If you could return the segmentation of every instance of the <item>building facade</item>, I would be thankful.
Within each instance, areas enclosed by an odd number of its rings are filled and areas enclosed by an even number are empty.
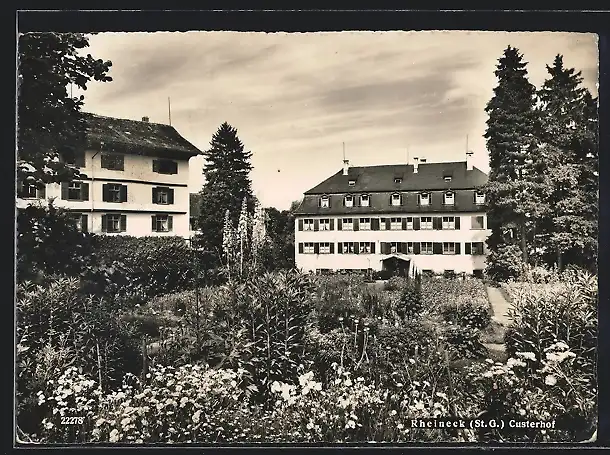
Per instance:
[[[62,157],[66,162],[80,169],[81,178],[72,182],[49,184],[42,191],[31,187],[18,189],[17,208],[51,199],[55,205],[71,211],[81,230],[96,233],[141,236],[176,236],[189,237],[189,159],[201,153],[198,149],[181,136],[174,128],[168,125],[152,123],[146,117],[137,121],[86,114],[87,128],[87,148],[71,156]]]
[[[485,196],[482,189],[487,180],[487,174],[472,166],[470,152],[465,162],[428,163],[414,159],[415,164],[360,167],[350,167],[346,160],[343,169],[307,192],[295,216],[295,255],[297,268],[311,272],[354,270],[392,271],[398,274],[433,273],[462,273],[482,275],[485,265],[486,246],[485,241],[489,234],[485,209]]]

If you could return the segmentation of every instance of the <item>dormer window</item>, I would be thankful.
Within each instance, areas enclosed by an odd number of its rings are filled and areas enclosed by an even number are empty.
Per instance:
[[[349,183],[350,188],[351,187],[355,186],[356,181],[354,180],[349,180],[348,185]]]
[[[402,182],[402,178],[398,177],[395,177],[394,179],[394,183],[397,184],[403,183]]]
[[[369,207],[370,205],[370,199],[369,195],[365,194],[362,194],[360,198],[361,206],[364,207]]]
[[[401,195],[398,193],[393,193],[391,197],[391,205],[394,206],[400,206],[401,204]]]
[[[418,197],[420,206],[426,206],[430,205],[430,194],[428,193],[420,193]]]
[[[452,176],[448,175],[449,176],[444,176],[444,180],[447,182],[450,182],[452,180]]]
[[[454,205],[454,193],[452,192],[446,192],[444,195],[444,199],[443,201],[444,205]]]
[[[480,205],[485,204],[485,194],[482,192],[478,191],[476,192],[475,193],[475,204]]]
[[[344,203],[345,207],[353,207],[353,196],[351,195],[346,195],[344,199]]]
[[[329,208],[329,196],[325,195],[321,197],[320,202],[320,207],[325,208]]]

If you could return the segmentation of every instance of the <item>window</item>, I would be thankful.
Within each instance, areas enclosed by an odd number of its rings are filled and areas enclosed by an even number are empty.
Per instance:
[[[360,218],[359,222],[359,226],[360,230],[370,230],[371,228],[371,219],[369,218]]]
[[[328,208],[329,206],[329,197],[327,196],[322,196],[320,200],[320,206],[323,208]]]
[[[319,222],[319,228],[321,231],[324,230],[330,230],[330,219],[320,219]]]
[[[119,184],[103,184],[103,201],[108,202],[116,203],[127,202],[127,186]]]
[[[343,245],[342,250],[344,254],[351,254],[355,253],[354,243],[352,242],[344,242]]]
[[[401,204],[401,198],[400,194],[396,193],[394,193],[391,198],[391,205],[394,206],[400,206]]]
[[[402,218],[391,218],[391,230],[401,230],[402,228]]]
[[[370,200],[369,195],[361,195],[361,206],[364,207],[369,207],[370,204]]]
[[[88,231],[88,227],[87,223],[88,217],[86,214],[78,213],[70,213],[70,217],[75,221],[77,228],[78,229],[83,232],[87,232]]]
[[[445,230],[451,230],[455,229],[455,217],[442,217],[442,229]]]
[[[345,230],[353,230],[353,219],[351,218],[343,218],[342,221],[342,229]]]
[[[452,176],[448,175],[446,175],[445,177],[444,175],[444,179],[446,182],[450,182],[452,180]]]
[[[402,183],[402,178],[398,177],[395,177],[394,179],[394,183],[398,184]]]
[[[408,230],[413,230],[413,217],[407,217],[406,222],[407,231]]]
[[[85,168],[85,152],[76,152],[72,150],[66,150],[61,153],[62,158],[65,163],[79,168]]]
[[[482,192],[477,191],[476,193],[475,191],[475,204],[480,205],[486,204],[485,203],[485,194]]]
[[[422,206],[428,206],[430,203],[430,194],[428,193],[420,193],[419,198],[419,205]]]
[[[158,160],[153,160],[153,172],[164,174],[178,174],[178,165],[176,161],[164,159],[160,159]]]
[[[307,254],[313,254],[315,249],[314,247],[314,243],[304,243],[304,253]]]
[[[452,192],[446,192],[444,195],[444,204],[447,205],[454,205],[454,193]]]
[[[471,229],[484,229],[484,216],[472,216],[471,219]]]
[[[355,180],[349,180],[349,182],[348,183],[350,187],[351,187],[355,186],[355,182],[356,184]]]
[[[400,243],[398,242],[391,242],[390,245],[390,253],[392,253],[393,254],[398,252],[400,247]]]
[[[455,243],[451,242],[444,242],[443,245],[443,254],[456,254]]]
[[[433,254],[433,243],[431,242],[421,242],[420,251],[421,254]]]
[[[112,170],[117,170],[124,171],[124,156],[119,154],[113,154],[103,153],[101,156],[101,167],[105,169]]]
[[[314,220],[312,219],[304,219],[303,224],[303,229],[304,231],[311,230],[313,231],[314,229]]]
[[[372,250],[371,242],[360,242],[360,253],[365,254],[369,254],[373,251]]]
[[[349,195],[346,195],[344,199],[344,205],[347,207],[353,207],[353,196]]]
[[[27,184],[27,183],[22,186],[19,196],[22,198],[37,198],[39,192],[36,186],[32,184]]]
[[[81,182],[70,182],[68,185],[68,200],[81,200],[81,196],[82,184]]]
[[[157,187],[152,189],[153,204],[160,204],[165,205],[174,203],[174,190],[170,188],[164,187]]]
[[[330,254],[331,252],[331,248],[330,243],[326,242],[327,243],[320,243],[319,246],[319,254]]]
[[[108,214],[106,215],[102,215],[102,231],[105,232],[111,233],[126,232],[126,215],[114,214]]]
[[[61,182],[61,200],[68,200],[85,201],[89,200],[89,184],[84,182]]]
[[[433,228],[433,224],[432,217],[421,217],[420,228],[423,230],[432,230]]]
[[[164,214],[152,215],[152,232],[170,232],[173,230],[172,221],[172,216]]]
[[[483,242],[473,242],[471,243],[466,245],[466,254],[477,255],[483,255],[484,253],[484,246]]]

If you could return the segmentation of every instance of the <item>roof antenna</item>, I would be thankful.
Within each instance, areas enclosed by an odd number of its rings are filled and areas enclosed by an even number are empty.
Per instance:
[[[170,97],[168,97],[168,110],[169,122],[170,127],[171,125],[171,104]]]

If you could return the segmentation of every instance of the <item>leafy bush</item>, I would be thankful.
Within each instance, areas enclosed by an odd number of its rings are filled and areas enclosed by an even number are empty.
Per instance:
[[[444,338],[451,347],[453,352],[460,358],[480,358],[485,355],[486,351],[480,340],[480,331],[474,328],[455,325],[450,325],[444,329]]]
[[[404,320],[410,320],[421,316],[423,308],[423,304],[421,296],[421,290],[419,284],[414,281],[410,281],[407,285],[403,286],[400,292],[400,299],[396,309],[396,311],[399,317]]]
[[[496,249],[490,251],[486,259],[486,265],[485,274],[493,280],[500,282],[506,281],[512,278],[514,279],[520,275],[524,265],[521,251],[519,246],[510,244],[512,245],[501,245]]]
[[[442,312],[444,308],[460,305],[468,305],[485,307],[489,307],[489,305],[486,288],[482,280],[476,278],[468,277],[464,279],[450,279],[438,276],[425,278],[421,279],[421,291],[423,307],[430,311]]]
[[[400,290],[404,287],[409,283],[409,280],[405,278],[393,276],[385,283],[384,284],[384,290],[387,291],[395,291]]]
[[[469,300],[461,302],[456,302],[444,305],[441,309],[441,313],[446,321],[468,328],[481,329],[485,328],[490,324],[491,320],[490,308],[488,304],[484,305],[474,303]]]

